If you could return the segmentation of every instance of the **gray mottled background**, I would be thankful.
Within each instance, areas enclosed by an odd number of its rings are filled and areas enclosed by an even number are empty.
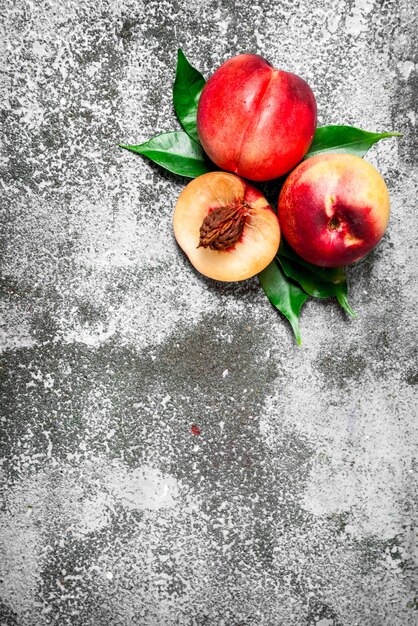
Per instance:
[[[256,1],[6,0],[1,5],[2,184],[3,278],[2,370],[3,502],[0,514],[0,626],[300,626],[409,626],[417,623],[417,552],[414,527],[417,490],[416,349],[414,334],[417,328],[416,109],[417,88],[416,25],[412,0],[276,0]],[[319,124],[346,123],[372,130],[404,131],[403,140],[389,139],[373,148],[367,157],[383,174],[391,192],[392,212],[389,230],[378,249],[349,271],[352,304],[360,317],[349,320],[333,301],[308,301],[301,318],[303,346],[298,349],[286,324],[267,302],[255,278],[242,284],[217,284],[197,275],[177,248],[172,235],[171,214],[185,182],[114,146],[119,141],[140,143],[157,132],[177,128],[170,98],[178,45],[207,77],[225,59],[241,51],[259,52],[278,67],[298,73],[311,84],[319,105]],[[192,435],[193,423],[202,434]]]

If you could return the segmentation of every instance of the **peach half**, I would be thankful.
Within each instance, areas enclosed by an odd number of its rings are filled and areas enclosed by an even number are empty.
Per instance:
[[[251,277],[262,271],[272,260],[277,252],[280,241],[280,229],[278,219],[265,198],[259,191],[237,176],[226,172],[211,172],[198,177],[189,183],[180,195],[174,213],[173,224],[175,237],[178,243],[196,269],[205,276],[221,281],[240,281]]]
[[[322,267],[337,267],[350,264],[364,257],[374,248],[383,236],[388,225],[390,209],[389,193],[382,176],[370,163],[355,155],[332,153],[319,155],[308,159],[293,170],[286,180],[279,197],[278,214],[283,234],[290,245],[304,260]]]

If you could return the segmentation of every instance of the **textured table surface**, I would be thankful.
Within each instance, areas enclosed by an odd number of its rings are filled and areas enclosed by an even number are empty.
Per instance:
[[[417,73],[413,0],[289,0],[243,1],[107,0],[5,0],[0,10],[3,120],[2,171],[3,290],[2,365],[3,503],[0,512],[0,625],[5,626],[188,626],[409,626],[417,623],[417,555],[414,530],[417,491],[416,350],[417,309],[416,126]],[[301,317],[303,345],[298,349],[286,324],[265,299],[256,278],[241,284],[217,284],[195,274],[172,237],[171,218],[176,198],[187,181],[167,174],[143,159],[114,147],[118,142],[140,143],[158,132],[178,128],[170,100],[178,46],[207,78],[224,59],[243,51],[259,52],[276,66],[299,74],[311,84],[319,105],[319,124],[349,124],[376,131],[399,130],[405,138],[382,141],[366,156],[382,173],[391,192],[392,212],[389,230],[377,250],[349,271],[351,301],[359,319],[349,320],[333,301],[308,301]]]

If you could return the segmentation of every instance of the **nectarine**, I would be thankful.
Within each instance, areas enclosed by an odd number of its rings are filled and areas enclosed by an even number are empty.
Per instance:
[[[252,277],[264,269],[274,258],[280,243],[280,230],[277,217],[261,193],[242,179],[232,174],[224,172],[213,172],[202,175],[190,182],[179,196],[175,209],[173,223],[176,240],[197,270],[206,276],[221,281],[238,281]]]
[[[197,117],[198,134],[204,149],[213,162],[221,168],[252,180],[271,180],[288,172],[301,160],[310,147],[316,128],[316,103],[312,90],[303,79],[292,73],[275,69],[263,57],[253,54],[242,54],[223,63],[209,79],[204,87],[199,101]]]
[[[389,195],[385,182],[377,170],[368,162],[357,156],[346,154],[332,154],[315,155],[299,165],[287,178],[280,194],[278,209],[280,223],[284,236],[290,245],[302,258],[311,263],[323,267],[337,267],[352,263],[362,258],[374,248],[383,236],[388,224],[390,208]]]

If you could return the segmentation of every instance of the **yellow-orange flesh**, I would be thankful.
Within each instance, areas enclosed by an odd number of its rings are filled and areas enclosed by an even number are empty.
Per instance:
[[[235,175],[224,172],[214,172],[200,176],[189,183],[180,195],[174,213],[173,224],[176,240],[196,269],[205,276],[222,281],[239,281],[252,277],[264,269],[273,259],[278,249],[280,241],[280,230],[278,220],[267,201],[259,191]],[[227,250],[214,250],[209,247],[199,247],[200,229],[204,220],[210,212],[220,207],[232,205],[242,201],[248,208],[244,229],[239,240]]]

